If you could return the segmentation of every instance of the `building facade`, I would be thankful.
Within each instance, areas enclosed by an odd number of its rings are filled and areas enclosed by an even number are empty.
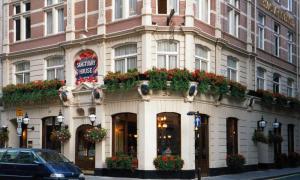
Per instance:
[[[114,155],[118,152],[131,153],[138,158],[139,177],[153,177],[156,171],[152,161],[168,147],[174,155],[179,155],[185,161],[182,170],[186,176],[193,177],[195,167],[202,167],[202,175],[213,175],[223,173],[226,168],[226,155],[238,153],[244,155],[248,169],[255,169],[258,164],[267,165],[274,163],[275,156],[282,153],[300,152],[300,123],[298,110],[287,107],[279,106],[265,107],[261,99],[248,94],[242,101],[236,101],[227,96],[217,97],[197,92],[190,97],[181,94],[164,91],[154,92],[147,95],[140,94],[141,86],[126,92],[108,92],[103,88],[104,80],[109,72],[118,72],[125,73],[136,68],[141,74],[155,67],[169,70],[176,68],[192,71],[199,70],[216,74],[247,87],[248,91],[266,90],[292,98],[299,98],[299,1],[292,0],[151,0],[4,0],[2,7],[3,38],[1,51],[1,87],[6,87],[10,84],[25,84],[36,81],[58,79],[66,82],[60,90],[61,101],[30,103],[32,104],[5,103],[1,114],[2,124],[7,125],[9,132],[8,146],[13,147],[24,146],[38,148],[50,148],[58,150],[82,168],[100,174],[106,170],[105,159]],[[265,145],[258,147],[252,140],[253,133],[262,115],[268,123],[263,133],[274,132],[272,124],[276,118],[280,123],[280,133],[284,141],[278,145]],[[96,114],[96,122],[109,131],[104,141],[94,144],[86,143],[82,135],[91,126],[89,114]],[[53,144],[50,139],[51,131],[59,126],[56,117],[61,110],[64,117],[64,121],[71,133],[71,139],[62,145]],[[190,111],[199,111],[201,115],[200,143],[195,142],[194,117],[186,115]],[[30,117],[28,126],[22,129],[21,137],[17,136],[17,109]],[[99,92],[101,98],[94,99],[95,90]],[[195,161],[201,152],[201,162]],[[88,56],[91,61],[84,61]]]

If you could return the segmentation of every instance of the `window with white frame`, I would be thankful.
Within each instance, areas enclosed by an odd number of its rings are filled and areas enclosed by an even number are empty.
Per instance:
[[[13,16],[14,24],[14,40],[16,41],[25,40],[31,38],[31,17],[30,15],[31,5],[30,1],[23,1],[13,5],[14,9],[14,18]]]
[[[287,83],[287,96],[290,97],[294,97],[294,91],[293,93],[294,85],[294,80],[290,78],[288,78]]]
[[[30,63],[28,62],[20,62],[22,63],[17,63],[15,66],[15,72],[16,84],[22,84],[29,83],[30,81]]]
[[[209,23],[210,17],[210,0],[196,0],[196,16],[198,19],[207,23]]]
[[[157,13],[160,14],[169,14],[172,9],[174,9],[175,13],[178,13],[179,11],[179,0],[156,0],[157,2]]]
[[[238,1],[234,1],[235,3],[233,7],[229,2],[230,6],[228,6],[228,28],[229,34],[230,34],[234,36],[238,37],[239,31],[238,33],[239,29],[239,12],[238,7],[239,9],[239,3]]]
[[[258,48],[264,49],[264,30],[265,20],[265,16],[261,14],[259,14],[258,17]]]
[[[200,45],[196,45],[195,48],[195,69],[203,71],[209,71],[209,50],[207,48]]]
[[[178,43],[175,41],[166,40],[162,40],[157,42],[157,67],[160,68],[172,69],[177,68],[178,52]]]
[[[128,72],[128,70],[132,70],[137,68],[137,45],[135,44],[127,44],[129,45],[125,45],[115,48],[114,60],[115,62],[115,72],[119,72],[124,73]]]
[[[257,80],[256,84],[257,82],[256,88],[257,90],[262,89],[260,90],[265,90],[265,69],[264,69],[260,67],[258,67],[257,70]]]
[[[280,48],[280,26],[276,23],[274,23],[274,52],[275,56],[279,56]]]
[[[239,0],[229,0],[228,3],[232,6],[236,8],[239,8]]]
[[[293,0],[288,0],[288,10],[291,11],[293,10]]]
[[[274,73],[273,76],[273,93],[280,93],[280,75],[276,73]]]
[[[63,0],[45,0],[45,15],[46,23],[45,34],[48,35],[55,34],[57,33],[62,32],[65,30],[64,23],[64,7]]]
[[[114,19],[120,19],[127,18],[131,16],[137,15],[137,0],[114,0]]]
[[[230,56],[229,56],[227,60],[227,79],[233,81],[237,81],[237,62],[236,58],[234,58]]]
[[[46,60],[46,66],[47,76],[47,80],[53,80],[55,79],[62,80],[66,79],[64,77],[64,61],[63,57],[57,56],[58,57],[53,57]]]
[[[288,62],[293,63],[293,34],[290,32],[289,31],[287,37],[288,35]]]

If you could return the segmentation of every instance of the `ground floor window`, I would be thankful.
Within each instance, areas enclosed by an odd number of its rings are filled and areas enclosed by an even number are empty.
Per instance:
[[[119,113],[121,114],[117,114],[112,117],[112,126],[113,130],[112,137],[112,151],[113,155],[122,154],[126,154],[135,157],[137,156],[137,115],[133,113]]]
[[[61,147],[60,143],[56,143],[51,141],[50,137],[52,132],[58,129],[59,128],[59,124],[55,116],[51,116],[53,117],[47,117],[43,119],[42,120],[42,147],[46,149],[52,149],[57,151],[60,152]]]
[[[181,151],[181,131],[180,118],[181,120],[180,114],[175,113],[165,112],[166,113],[161,113],[157,114],[157,154],[160,155],[180,155]]]

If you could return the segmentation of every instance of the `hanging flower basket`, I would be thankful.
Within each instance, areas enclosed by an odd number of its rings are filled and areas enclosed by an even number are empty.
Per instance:
[[[105,138],[107,134],[107,130],[103,128],[99,127],[95,127],[87,130],[86,131],[84,135],[85,140],[92,143],[100,142]]]
[[[269,144],[276,143],[281,143],[283,140],[282,136],[278,134],[270,133],[269,134],[269,138],[268,136],[269,142]]]
[[[62,130],[58,130],[52,131],[50,138],[51,141],[53,142],[57,142],[64,143],[68,141],[70,139],[71,135],[68,129],[60,129]]]
[[[252,137],[252,141],[256,144],[257,144],[257,142],[265,143],[266,144],[268,143],[268,139],[264,134],[262,131],[256,130],[255,130]]]

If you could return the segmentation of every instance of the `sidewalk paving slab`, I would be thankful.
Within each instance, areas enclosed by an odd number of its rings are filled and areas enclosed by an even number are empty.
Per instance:
[[[204,177],[201,178],[201,180],[256,180],[271,179],[275,177],[284,176],[286,175],[300,173],[300,167],[298,168],[290,168],[278,169],[274,169],[258,171],[253,171],[237,174],[232,174],[216,176]],[[127,178],[113,177],[93,176],[86,176],[86,180],[140,180],[137,178]],[[175,179],[169,179],[172,180],[177,180]],[[155,179],[158,180],[160,179]],[[198,179],[193,179],[196,180]]]

